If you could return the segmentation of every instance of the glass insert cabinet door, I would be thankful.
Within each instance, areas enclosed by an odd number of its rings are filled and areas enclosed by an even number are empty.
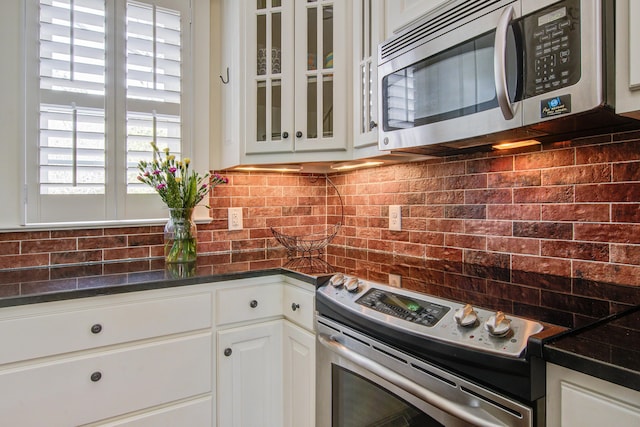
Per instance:
[[[383,41],[384,33],[384,0],[359,0],[353,2],[353,66],[354,70],[353,79],[354,112],[355,116],[354,125],[354,147],[377,145],[378,141],[377,128],[378,124],[377,99],[378,94],[377,83],[377,45]]]
[[[339,132],[346,137],[346,111],[347,107],[345,41],[346,8],[344,2],[324,0],[246,0],[253,3],[247,12],[247,77],[246,107],[247,117],[246,154],[323,150],[345,147],[345,137],[335,138]],[[341,44],[340,52],[336,52],[335,46]]]

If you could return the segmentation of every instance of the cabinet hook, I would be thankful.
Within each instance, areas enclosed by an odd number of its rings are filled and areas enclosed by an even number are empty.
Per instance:
[[[225,79],[221,76],[219,76],[223,84],[228,84],[229,82],[229,67],[227,67],[226,70],[226,82]]]

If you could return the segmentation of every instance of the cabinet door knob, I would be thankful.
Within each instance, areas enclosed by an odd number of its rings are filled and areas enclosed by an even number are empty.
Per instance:
[[[92,382],[96,382],[100,381],[100,380],[102,376],[101,372],[97,371],[93,373],[92,373],[90,377],[90,378]]]
[[[369,130],[371,130],[377,127],[378,126],[376,122],[372,120],[371,120],[369,124]]]
[[[294,312],[295,311],[300,308],[300,305],[294,302],[294,303],[291,304],[291,308]]]
[[[256,308],[258,306],[258,302],[257,300],[253,300],[249,302],[251,303],[249,304],[251,308]]]
[[[232,350],[231,348],[228,348],[224,349],[224,354],[227,358],[228,357],[232,354]]]
[[[287,139],[289,137],[289,133],[285,131],[285,132],[282,133],[282,137],[283,139]]]
[[[296,133],[296,137],[299,138],[300,138],[304,135],[303,134],[301,131],[297,131]]]
[[[100,324],[95,324],[91,326],[91,331],[93,334],[97,334],[101,332],[102,330],[102,325]]]

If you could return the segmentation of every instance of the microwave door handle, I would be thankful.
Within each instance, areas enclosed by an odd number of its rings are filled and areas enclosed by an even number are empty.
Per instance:
[[[415,382],[376,362],[348,348],[330,336],[325,334],[318,334],[318,341],[324,346],[333,352],[385,380],[408,393],[451,415],[475,426],[484,427],[503,427],[507,425],[496,419],[491,415],[480,408],[459,404],[423,387]]]
[[[515,11],[511,5],[504,10],[499,19],[496,30],[494,56],[494,81],[498,103],[503,115],[506,120],[511,120],[514,116],[514,111],[510,102],[508,92],[506,70],[506,57],[507,37],[510,23],[515,16]]]

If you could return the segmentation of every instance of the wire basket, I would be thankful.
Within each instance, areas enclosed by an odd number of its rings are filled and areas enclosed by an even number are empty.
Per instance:
[[[322,232],[297,236],[284,234],[271,227],[274,238],[287,249],[287,255],[289,259],[293,258],[299,253],[303,257],[311,257],[314,253],[318,256],[324,254],[324,249],[333,239],[337,234],[341,227],[341,223],[337,223],[326,230]]]
[[[291,235],[285,234],[271,227],[271,231],[276,240],[286,248],[287,252],[287,256],[289,260],[296,258],[299,253],[301,257],[308,258],[314,256],[320,256],[324,253],[324,249],[335,237],[338,233],[344,221],[344,204],[341,196],[336,187],[326,175],[326,180],[335,190],[339,198],[341,206],[341,221],[329,226],[325,231],[302,235]]]

